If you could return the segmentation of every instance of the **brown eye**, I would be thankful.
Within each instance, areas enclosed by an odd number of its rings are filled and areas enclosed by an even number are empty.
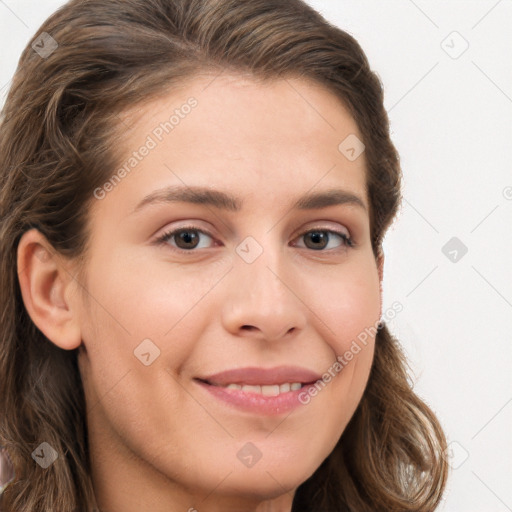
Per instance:
[[[320,231],[313,231],[305,234],[306,247],[313,249],[323,249],[328,244],[329,240],[329,236],[326,232]],[[307,242],[310,241],[311,245]]]
[[[353,245],[352,240],[344,233],[331,230],[326,230],[316,229],[305,233],[300,237],[304,238],[306,248],[314,250],[324,250],[332,240],[341,239],[341,243],[340,243],[334,247],[330,247],[328,250],[340,247],[352,247]]]
[[[195,227],[185,227],[165,233],[157,241],[158,244],[169,244],[170,246],[184,251],[190,251],[197,248],[204,248],[209,246],[207,242],[203,247],[199,247],[202,238],[204,237],[212,239],[212,237],[207,233]],[[175,243],[171,243],[173,239]]]
[[[179,248],[186,249],[194,248],[198,245],[199,241],[199,237],[196,231],[190,230],[181,230],[176,232],[175,236],[176,244]]]

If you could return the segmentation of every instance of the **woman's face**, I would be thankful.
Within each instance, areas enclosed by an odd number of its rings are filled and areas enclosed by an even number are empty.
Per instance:
[[[362,397],[373,359],[374,339],[354,345],[360,334],[376,324],[380,315],[379,271],[371,246],[368,203],[365,184],[365,157],[354,136],[362,138],[354,121],[336,97],[316,84],[295,78],[262,83],[236,75],[202,75],[169,94],[125,115],[122,120],[126,135],[124,169],[95,195],[90,215],[91,237],[85,292],[74,297],[82,339],[79,361],[86,394],[93,475],[99,504],[108,509],[167,511],[171,502],[180,510],[214,510],[214,504],[247,510],[270,500],[280,510],[289,509],[295,488],[305,481],[332,451]],[[320,379],[315,392],[306,384]]]

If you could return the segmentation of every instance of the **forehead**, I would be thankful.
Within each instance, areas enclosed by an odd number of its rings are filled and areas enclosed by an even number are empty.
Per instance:
[[[252,138],[257,130],[259,135],[271,139],[277,134],[285,133],[291,138],[303,135],[313,142],[318,137],[325,138],[331,136],[335,139],[352,133],[362,139],[357,124],[346,107],[343,100],[321,84],[311,79],[303,77],[293,77],[275,78],[263,80],[252,75],[222,73],[218,75],[206,71],[188,78],[174,85],[157,97],[136,105],[119,116],[125,126],[131,127],[127,137],[138,135],[137,130],[151,131],[157,123],[169,121],[174,113],[180,116],[171,122],[176,126],[189,114],[179,112],[188,100],[195,98],[198,107],[193,109],[192,121],[186,123],[193,124],[196,131],[200,129],[211,136],[213,129],[227,135],[235,132],[237,139],[249,133]],[[200,126],[206,119],[209,124]],[[194,118],[201,120],[194,125]]]
[[[341,187],[361,196],[366,204],[365,165],[364,151],[357,159],[348,159],[339,146],[352,137],[361,138],[357,125],[340,99],[320,84],[301,78],[289,78],[261,81],[247,76],[205,73],[191,78],[164,94],[125,112],[120,118],[125,129],[122,161],[129,174],[111,195],[130,194],[131,209],[145,196],[157,188],[169,185],[197,185],[232,190],[238,197],[251,196],[258,200],[275,204],[276,193],[298,197],[309,190]],[[143,146],[151,147],[130,169],[126,165]]]

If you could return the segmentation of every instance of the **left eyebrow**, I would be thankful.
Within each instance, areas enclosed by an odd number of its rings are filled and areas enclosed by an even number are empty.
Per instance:
[[[241,211],[243,204],[242,200],[226,192],[205,187],[191,186],[186,187],[176,186],[170,186],[154,191],[142,199],[135,208],[132,213],[137,212],[149,204],[160,203],[186,202],[194,204],[207,205],[223,210],[234,212]],[[367,212],[367,208],[363,199],[349,191],[341,189],[330,189],[324,191],[306,194],[298,198],[292,205],[292,209],[307,210],[319,209],[335,205],[347,204],[357,206]]]

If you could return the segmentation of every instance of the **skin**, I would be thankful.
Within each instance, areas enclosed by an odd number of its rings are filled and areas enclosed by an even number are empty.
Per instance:
[[[297,78],[263,83],[242,75],[204,75],[124,115],[126,159],[142,145],[154,128],[193,95],[199,103],[103,200],[93,199],[90,210],[91,239],[84,282],[78,283],[74,263],[57,254],[37,230],[25,232],[17,249],[21,291],[27,310],[37,326],[53,343],[67,351],[79,347],[79,363],[86,396],[94,489],[99,509],[112,512],[165,511],[290,511],[295,490],[314,472],[333,449],[362,397],[373,358],[374,338],[309,403],[283,415],[269,416],[240,411],[213,398],[193,381],[193,377],[245,366],[297,365],[323,374],[360,333],[380,319],[383,258],[376,259],[371,248],[364,154],[350,162],[337,148],[350,133],[362,138],[355,123],[338,98],[318,84]],[[245,202],[241,211],[233,212],[190,203],[154,203],[132,214],[140,200],[162,186],[203,185],[234,194]],[[308,192],[317,192],[340,187],[360,197],[366,208],[347,203],[306,211],[290,209],[295,199]],[[157,246],[156,237],[191,223],[199,230],[199,248],[178,250],[177,236]],[[318,229],[348,232],[356,246],[345,247],[341,238],[329,231],[329,242],[314,246],[305,233]],[[148,367],[134,356],[134,350],[149,337],[161,353]],[[249,264],[235,250],[250,235],[264,252]],[[261,459],[250,468],[241,463],[236,453],[249,441],[261,451]]]

